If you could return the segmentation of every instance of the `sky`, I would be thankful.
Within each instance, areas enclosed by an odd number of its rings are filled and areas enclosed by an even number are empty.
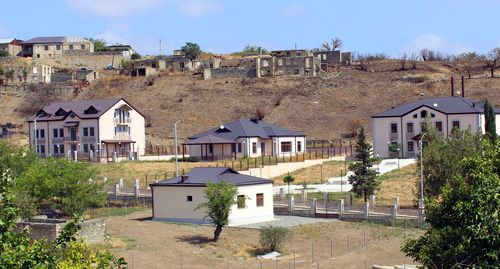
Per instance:
[[[74,36],[100,38],[111,44],[117,43],[130,44],[142,54],[166,54],[188,42],[198,43],[202,50],[217,53],[228,53],[242,50],[247,44],[258,45],[270,50],[302,48],[309,49],[315,48],[334,37],[340,37],[343,42],[343,50],[362,54],[383,52],[393,57],[414,53],[426,48],[449,54],[473,51],[484,54],[496,47],[500,47],[500,0],[312,0],[306,1],[264,0],[51,0],[24,0],[21,9],[17,1],[5,1],[0,12],[0,38],[11,37],[25,40],[39,36]]]

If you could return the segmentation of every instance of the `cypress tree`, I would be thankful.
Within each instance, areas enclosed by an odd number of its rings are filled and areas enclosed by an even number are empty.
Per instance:
[[[496,140],[497,136],[496,131],[495,114],[493,108],[491,104],[487,99],[484,106],[485,122],[485,129],[487,138],[494,142]]]

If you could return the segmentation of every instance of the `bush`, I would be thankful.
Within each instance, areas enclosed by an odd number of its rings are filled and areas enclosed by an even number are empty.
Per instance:
[[[262,247],[269,251],[281,251],[286,241],[290,240],[291,234],[287,228],[269,225],[262,227],[260,231],[260,243]]]

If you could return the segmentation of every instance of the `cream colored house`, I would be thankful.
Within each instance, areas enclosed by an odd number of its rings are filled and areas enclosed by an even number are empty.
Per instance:
[[[68,55],[81,55],[90,54],[94,52],[94,46],[92,42],[86,39],[78,37],[66,37],[38,37],[22,42],[22,55],[25,57],[32,57],[38,59],[56,58]]]
[[[288,129],[256,119],[243,119],[220,125],[219,127],[191,136],[188,141],[182,145],[189,148],[190,157],[198,157],[205,160],[209,160],[228,159],[244,157],[276,156],[301,154],[306,151],[306,135],[302,132],[295,131]]]
[[[6,38],[4,39],[0,39],[0,50],[6,51],[9,55],[10,56],[19,56],[21,53],[21,40],[19,40],[12,38]]]
[[[229,168],[204,168],[194,168],[188,174],[156,183],[150,184],[153,200],[153,220],[162,221],[195,223],[200,224],[205,223],[209,223],[210,219],[205,219],[206,213],[205,209],[194,210],[198,205],[206,201],[204,194],[205,188],[208,182],[218,183],[223,180],[236,185],[238,192],[235,198],[236,202],[231,208],[229,219],[229,225],[238,225],[270,221],[274,219],[273,204],[272,185],[273,181],[261,178],[241,174]]]
[[[438,97],[418,100],[383,112],[372,116],[373,152],[375,156],[384,157],[396,157],[389,150],[390,144],[398,145],[399,151],[399,157],[406,158],[411,158],[416,156],[418,151],[418,143],[423,132],[425,132],[427,117],[438,132],[440,132],[444,137],[450,134],[453,128],[458,128],[461,130],[465,130],[469,129],[474,132],[485,133],[484,102],[475,102],[460,96],[453,96],[451,97]],[[500,135],[500,110],[495,108],[496,118],[496,132]]]
[[[145,123],[144,116],[128,102],[122,98],[90,100],[67,102],[54,102],[42,108],[34,115],[28,119],[30,146],[34,148],[39,155],[45,157],[50,156],[63,156],[83,158],[96,161],[105,160],[110,161],[118,157],[125,157],[130,158],[144,154],[145,142]]]

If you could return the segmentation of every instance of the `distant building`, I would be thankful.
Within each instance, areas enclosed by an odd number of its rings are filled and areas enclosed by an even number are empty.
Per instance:
[[[271,51],[270,54],[271,56],[278,57],[299,57],[312,56],[312,55],[308,50],[304,49],[299,49],[301,50],[281,50]]]
[[[22,55],[26,57],[31,57],[39,59],[54,58],[61,57],[67,55],[74,55],[89,54],[94,52],[94,46],[92,42],[86,39],[77,37],[38,37],[23,42],[21,43],[22,47]]]
[[[109,161],[116,156],[129,157],[134,154],[143,155],[145,146],[145,120],[143,115],[124,99],[120,98],[93,100],[87,100],[68,102],[55,102],[45,106],[28,119],[29,129],[29,142],[39,155],[45,157],[50,156],[69,156],[73,157],[75,152],[82,158],[96,160],[105,159]]]
[[[50,83],[52,82],[51,78],[53,71],[52,67],[48,65],[47,65],[38,64],[34,66],[33,65],[31,74],[32,78],[31,79],[32,83]]]
[[[124,58],[130,59],[133,53],[136,53],[130,45],[109,45],[111,46],[107,46],[101,51],[106,52],[117,52],[121,54]]]
[[[22,41],[17,39],[11,38],[7,38],[5,39],[0,39],[0,50],[2,50],[8,52],[10,56],[20,56],[21,54],[22,49],[21,44]]]

